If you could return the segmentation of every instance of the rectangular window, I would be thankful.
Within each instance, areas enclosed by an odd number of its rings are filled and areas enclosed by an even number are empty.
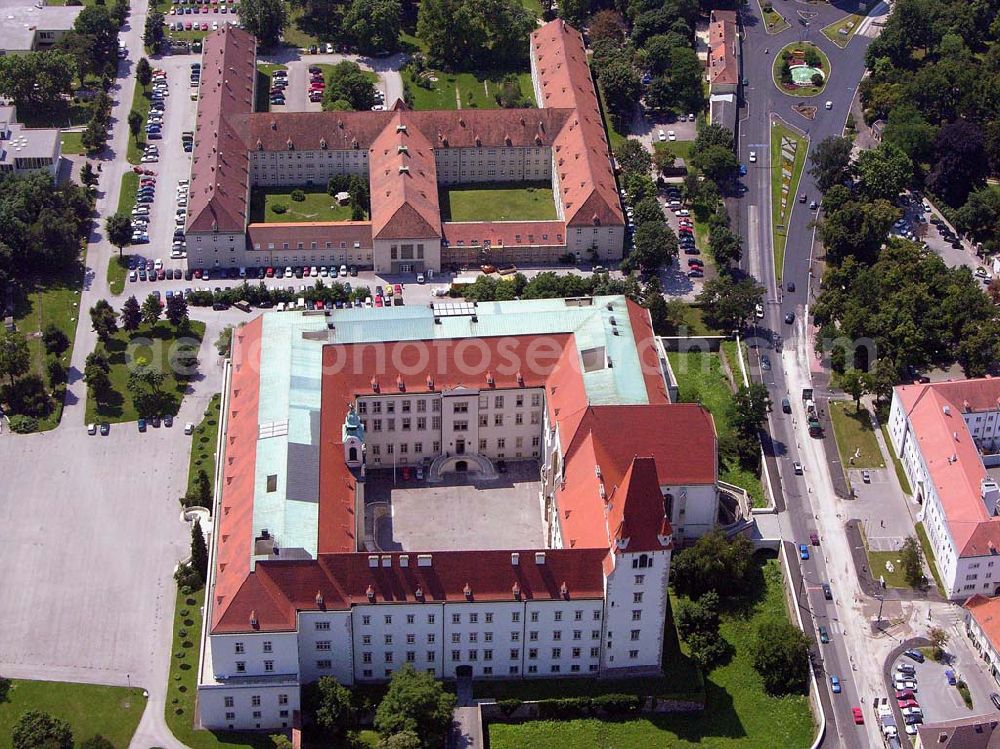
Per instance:
[[[642,612],[641,610],[632,610],[632,621],[637,621],[641,620],[641,616]]]
[[[553,647],[555,648],[552,648],[552,657],[553,659],[557,659],[561,658],[561,648],[557,647]]]
[[[237,661],[235,665],[236,665],[236,669],[237,673],[245,673],[246,669],[246,665],[244,661]]]
[[[317,669],[322,670],[329,670],[332,666],[332,661],[328,659],[322,659],[316,661]]]
[[[393,661],[393,652],[391,651],[388,651],[384,652],[384,662],[387,663],[392,663]]]
[[[451,653],[451,660],[454,661],[459,661],[461,657],[461,651],[459,650],[452,650]]]
[[[316,641],[316,650],[321,651],[327,651],[331,650],[331,641]]]
[[[435,660],[436,656],[436,651],[432,650],[428,650],[426,653],[426,660],[431,661]]]
[[[451,640],[453,644],[459,644],[461,641],[461,634],[457,632],[453,632],[451,635]]]
[[[251,700],[251,707],[259,707],[261,704],[261,699],[260,695],[252,695]]]
[[[553,636],[553,640],[556,641],[560,641],[561,639],[561,630],[556,630],[552,632]]]
[[[272,652],[272,641],[263,641],[262,648],[264,653],[268,653]]]
[[[537,611],[533,611],[531,612],[530,621],[533,622],[538,622],[539,618],[539,612]]]
[[[415,644],[415,634],[409,632],[406,636],[406,640],[407,644]]]
[[[415,622],[415,615],[409,613],[406,617],[406,623],[409,624],[414,624]]]
[[[235,643],[235,654],[241,654],[245,652],[244,643],[239,641]]]
[[[631,630],[630,633],[630,638],[632,641],[636,641],[640,639],[640,636],[641,630]]]
[[[643,599],[643,592],[633,592],[633,604],[641,604]]]
[[[274,660],[264,660],[264,668],[265,672],[274,672]]]
[[[224,707],[229,708],[234,707],[234,698],[231,696],[226,696],[224,699]]]
[[[554,614],[554,620],[558,622],[562,620],[562,613],[564,612],[557,610]]]
[[[387,645],[392,645],[392,634],[385,634],[384,637],[384,644]]]

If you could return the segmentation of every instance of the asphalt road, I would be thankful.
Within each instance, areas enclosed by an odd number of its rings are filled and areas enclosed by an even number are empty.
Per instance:
[[[825,745],[861,749],[879,738],[865,726],[855,726],[849,709],[872,697],[854,669],[866,659],[852,656],[852,634],[860,628],[848,566],[839,567],[850,555],[837,553],[846,541],[842,524],[815,508],[812,501],[835,502],[821,449],[806,433],[800,392],[794,392],[787,378],[799,385],[808,381],[812,345],[806,320],[810,299],[814,211],[796,201],[791,213],[783,268],[778,269],[784,285],[777,284],[771,234],[771,178],[770,129],[775,115],[802,131],[811,146],[832,135],[840,135],[859,81],[864,73],[864,53],[870,38],[859,33],[843,51],[821,34],[820,29],[851,11],[831,4],[787,2],[777,6],[793,26],[777,35],[767,34],[756,4],[743,6],[743,77],[748,80],[739,128],[738,156],[748,167],[742,198],[735,202],[738,229],[746,241],[743,267],[767,288],[764,320],[760,320],[759,339],[750,342],[753,378],[765,382],[776,405],[786,396],[793,402],[794,414],[788,417],[777,407],[769,420],[765,479],[777,490],[783,537],[796,544],[809,543],[809,533],[821,531],[821,547],[811,547],[810,559],[801,561],[796,583],[809,612],[803,612],[803,621],[812,622],[812,637],[820,624],[828,629],[831,643],[817,646],[816,671],[827,721]],[[800,99],[787,96],[774,85],[771,72],[775,53],[793,41],[810,41],[824,50],[832,64],[827,90],[807,103],[819,106],[815,120],[806,120],[791,109]],[[821,197],[812,179],[804,169],[797,193],[805,192],[810,200]],[[797,459],[806,466],[805,476],[795,476],[790,465]],[[843,692],[832,694],[829,676],[838,675]],[[820,585],[830,580],[834,599],[827,602]],[[760,356],[767,353],[772,367],[761,371]],[[783,322],[787,312],[796,314],[793,325]],[[749,150],[757,151],[757,162],[749,164]],[[868,685],[879,681],[873,668]],[[833,102],[830,111],[823,108],[826,100]],[[790,378],[785,366],[797,369]]]

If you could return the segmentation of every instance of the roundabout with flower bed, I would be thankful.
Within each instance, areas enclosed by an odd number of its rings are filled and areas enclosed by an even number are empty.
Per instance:
[[[831,70],[829,58],[818,46],[807,42],[793,42],[782,48],[775,57],[773,65],[773,81],[782,92],[795,97],[809,97],[819,95],[826,87]]]

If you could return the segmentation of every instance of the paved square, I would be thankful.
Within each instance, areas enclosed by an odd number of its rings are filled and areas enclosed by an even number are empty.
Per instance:
[[[439,483],[402,479],[402,471],[397,469],[395,485],[392,470],[368,471],[365,487],[365,500],[370,512],[377,506],[376,535],[380,549],[416,551],[428,550],[501,549],[538,548],[544,546],[539,490],[540,484],[537,463],[527,461],[508,464],[507,472],[492,480],[476,480],[476,474],[449,474]]]

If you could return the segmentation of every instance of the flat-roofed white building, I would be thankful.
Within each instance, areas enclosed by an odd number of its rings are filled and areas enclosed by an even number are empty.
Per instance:
[[[53,179],[57,177],[61,155],[60,129],[54,128],[27,128],[17,122],[16,109],[12,106],[0,106],[0,175],[8,174],[18,175],[42,171],[47,172]]]

